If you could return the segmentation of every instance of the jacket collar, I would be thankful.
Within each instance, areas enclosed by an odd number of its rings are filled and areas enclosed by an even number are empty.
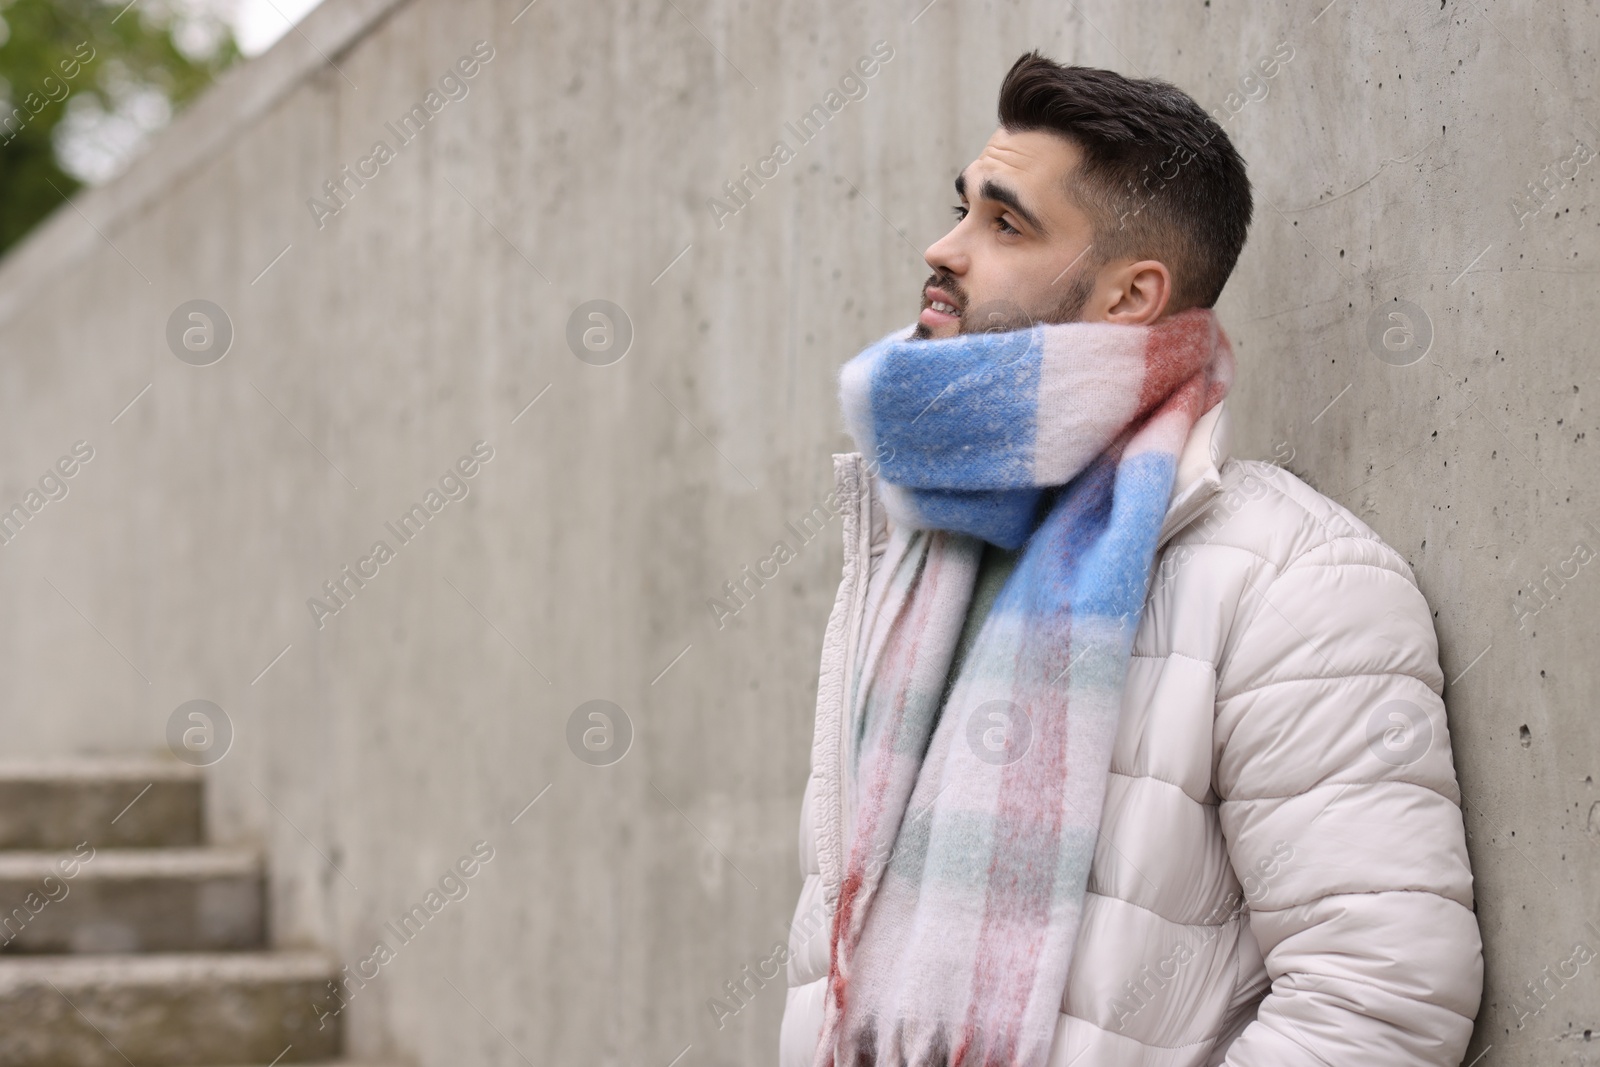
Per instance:
[[[1231,450],[1231,420],[1224,397],[1196,421],[1179,456],[1172,494],[1158,539],[1157,549],[1201,513],[1221,488],[1221,468],[1228,458]]]

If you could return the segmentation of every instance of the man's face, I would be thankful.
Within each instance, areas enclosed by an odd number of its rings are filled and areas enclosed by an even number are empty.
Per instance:
[[[1067,176],[1077,170],[1081,151],[1065,137],[1046,131],[1010,132],[1001,127],[992,136],[981,153],[955,180],[959,203],[956,225],[924,253],[934,272],[924,286],[921,314],[912,336],[923,339],[1023,328],[1037,322],[1059,323],[1080,320],[1094,290],[1098,257],[1092,254],[1092,225],[1088,216],[1071,202],[1065,190]],[[954,313],[933,308],[934,303],[953,306]]]

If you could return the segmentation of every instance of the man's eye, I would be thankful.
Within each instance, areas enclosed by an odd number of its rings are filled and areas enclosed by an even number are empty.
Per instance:
[[[1002,217],[997,217],[996,221],[1001,228],[1001,232],[1009,234],[1020,235],[1020,231],[1013,227]],[[965,205],[955,205],[952,210],[958,222],[965,218],[970,211]]]

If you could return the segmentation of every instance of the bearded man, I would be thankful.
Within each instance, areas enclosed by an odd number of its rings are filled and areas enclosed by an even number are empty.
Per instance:
[[[824,639],[811,769],[800,814],[803,886],[792,930],[780,1067],[1069,1067],[1295,1067],[1459,1065],[1481,999],[1481,946],[1431,612],[1403,558],[1355,515],[1278,466],[1229,456],[1233,352],[1213,309],[1244,245],[1253,206],[1244,164],[1218,123],[1176,87],[1053,62],[1034,52],[1018,59],[1000,89],[998,130],[956,180],[956,225],[924,253],[931,270],[917,323],[884,336],[842,367],[839,400],[859,452],[835,456],[835,493],[844,513],[845,569]],[[1276,359],[1263,372],[1294,374],[1293,360]]]

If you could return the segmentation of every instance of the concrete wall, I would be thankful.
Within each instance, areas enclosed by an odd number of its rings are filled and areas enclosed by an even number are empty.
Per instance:
[[[837,580],[836,522],[720,630],[706,603],[830,488],[829,452],[849,448],[833,406],[834,368],[867,341],[915,315],[925,247],[948,226],[949,182],[992,132],[998,78],[1023,50],[1174,80],[1227,119],[1258,187],[1258,222],[1220,309],[1240,352],[1239,453],[1280,460],[1362,516],[1410,558],[1436,611],[1490,971],[1474,1055],[1495,1066],[1595,1063],[1600,984],[1591,964],[1533,1008],[1523,986],[1600,939],[1600,833],[1593,632],[1600,577],[1576,558],[1600,548],[1594,470],[1596,168],[1570,161],[1600,144],[1593,116],[1600,14],[1588,3],[1286,3],[891,5],[601,4],[329,0],[301,29],[198,103],[127,176],[65,208],[0,268],[0,502],[18,501],[79,440],[95,454],[0,553],[0,647],[6,748],[15,754],[158,749],[177,705],[201,697],[224,708],[236,738],[211,773],[218,835],[270,849],[276,939],[330,945],[353,962],[478,839],[495,857],[351,1004],[352,1048],[434,1064],[657,1063],[754,1064],[772,1058],[784,993],[773,983],[719,1028],[706,1001],[782,936],[796,892],[795,841],[823,621]],[[306,201],[357,160],[479,40],[494,50],[475,78],[320,229]],[[173,310],[198,298],[223,307],[235,333],[225,358],[205,367],[178,360],[165,337]],[[569,716],[592,698],[623,707],[635,736],[620,763],[589,767],[568,750]],[[625,358],[602,367],[578,360],[566,341],[570,314],[595,298],[624,307],[634,334]],[[494,458],[405,546],[385,530],[480,440]],[[894,55],[809,144],[786,131],[882,40]],[[381,537],[397,554],[319,630],[306,602]],[[783,138],[796,153],[744,208],[720,221],[706,203]],[[1291,50],[1270,80],[1250,76],[1260,59]],[[1385,316],[1408,301],[1413,342]]]

